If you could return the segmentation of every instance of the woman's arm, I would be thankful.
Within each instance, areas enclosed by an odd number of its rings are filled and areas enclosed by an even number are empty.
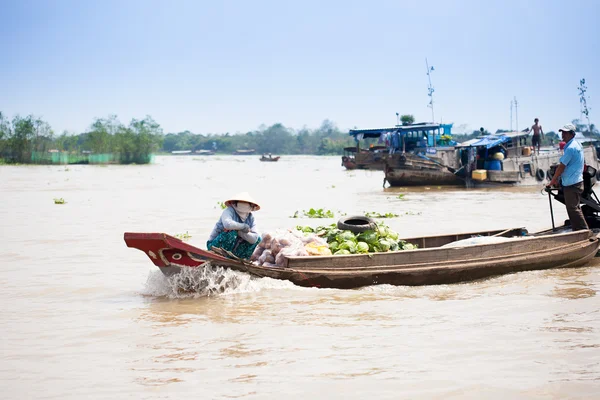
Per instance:
[[[249,226],[243,223],[238,222],[234,220],[234,215],[235,211],[230,207],[229,207],[223,211],[221,218],[223,225],[226,230],[237,230],[239,231],[244,229]]]
[[[258,232],[254,218],[249,218],[251,219],[246,221],[251,223],[249,224],[251,225],[246,225],[248,228],[248,230],[242,230],[238,232],[238,235],[245,240],[251,244],[257,243],[256,242],[260,236]]]

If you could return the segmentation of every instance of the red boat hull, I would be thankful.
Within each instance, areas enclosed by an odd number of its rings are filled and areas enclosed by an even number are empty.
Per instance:
[[[162,233],[137,233],[125,232],[124,239],[128,247],[139,249],[145,253],[155,265],[159,267],[161,271],[167,275],[178,272],[180,266],[197,267],[202,265],[208,261],[216,261],[225,266],[237,262],[207,250],[203,250],[188,244],[172,236]]]

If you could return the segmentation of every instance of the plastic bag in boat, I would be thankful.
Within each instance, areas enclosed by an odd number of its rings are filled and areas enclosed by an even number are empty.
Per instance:
[[[513,240],[518,238],[495,237],[491,236],[478,236],[449,243],[440,247],[460,247],[478,245],[498,243]]]

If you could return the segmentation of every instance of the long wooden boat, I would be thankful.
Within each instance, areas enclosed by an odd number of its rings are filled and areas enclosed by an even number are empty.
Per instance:
[[[384,171],[385,172],[384,185],[386,180],[391,187],[410,186],[435,185],[463,185],[464,181],[449,168],[432,158],[421,155],[407,153],[400,154],[393,162],[389,160]]]
[[[231,154],[236,155],[251,155],[255,154],[256,150],[254,149],[237,149]]]
[[[261,277],[288,280],[299,286],[329,288],[355,288],[377,284],[408,285],[412,286],[456,283],[521,271],[546,269],[558,267],[575,267],[582,266],[594,257],[600,245],[598,238],[589,230],[559,233],[548,231],[530,235],[523,227],[510,229],[404,239],[408,242],[417,245],[418,249],[393,252],[329,256],[288,257],[285,267],[272,267],[260,266],[245,260],[238,259],[224,251],[219,252],[203,250],[163,233],[124,233],[124,239],[128,247],[136,248],[144,252],[166,276],[179,273],[181,267],[199,267],[210,261],[210,265],[226,267]],[[462,245],[458,247],[440,247],[449,243],[478,236],[498,236],[510,239],[497,243]]]

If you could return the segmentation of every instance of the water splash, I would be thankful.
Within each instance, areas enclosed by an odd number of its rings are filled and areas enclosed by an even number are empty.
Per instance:
[[[260,278],[244,273],[213,265],[208,262],[201,267],[182,267],[181,272],[169,277],[156,270],[151,271],[148,277],[143,294],[158,297],[179,298],[195,298],[244,293],[258,292],[264,289],[282,289],[299,288],[288,281],[282,281],[269,278]]]

